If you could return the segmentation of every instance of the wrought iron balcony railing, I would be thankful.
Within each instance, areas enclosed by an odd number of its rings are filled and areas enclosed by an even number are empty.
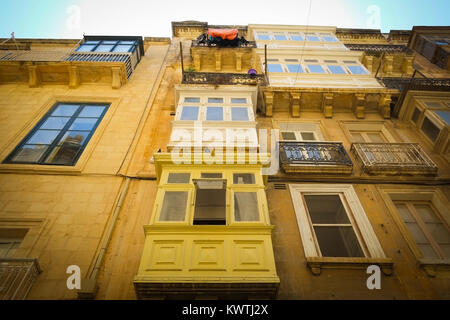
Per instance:
[[[301,172],[324,173],[344,173],[348,174],[352,172],[353,164],[346,150],[341,142],[304,142],[280,141],[279,143],[280,159],[282,168],[287,172]]]
[[[413,55],[413,51],[406,46],[404,45],[394,45],[374,44],[345,44],[345,46],[349,49],[353,51],[363,51],[369,54],[378,56],[382,54],[384,52],[389,54],[400,53],[405,53],[409,55]]]
[[[41,271],[37,259],[14,259],[0,259],[0,300],[18,300],[25,299],[34,283]]]
[[[183,78],[182,83],[187,84],[208,84],[231,85],[255,85],[259,84],[264,85],[265,83],[265,78],[263,74],[251,75],[243,73],[227,73],[193,72],[183,72]]]
[[[411,90],[419,90],[423,89],[424,90],[431,89],[442,91],[450,91],[450,79],[444,78],[401,78],[385,77],[383,78],[376,78],[380,81],[388,88],[393,89],[397,89],[401,91],[407,86]]]
[[[234,45],[222,46],[224,47],[235,48],[256,48],[256,42],[254,41],[247,41],[243,42],[239,41]],[[193,40],[191,44],[191,47],[223,47],[214,43],[210,43],[204,42],[197,40]]]
[[[355,155],[360,163],[364,172],[372,174],[410,174],[437,175],[437,166],[416,143],[354,143],[350,149]]]

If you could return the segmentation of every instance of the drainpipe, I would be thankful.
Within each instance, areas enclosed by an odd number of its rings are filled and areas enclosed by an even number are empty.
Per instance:
[[[128,177],[126,177],[125,182],[123,186],[117,201],[112,215],[106,227],[105,231],[101,240],[101,244],[100,249],[95,259],[95,263],[89,275],[81,281],[81,288],[77,292],[79,299],[94,299],[98,290],[97,280],[98,274],[104,259],[106,252],[108,246],[119,214],[126,195],[128,190],[131,179]]]

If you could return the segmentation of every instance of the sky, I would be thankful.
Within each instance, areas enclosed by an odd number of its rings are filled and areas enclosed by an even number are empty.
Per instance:
[[[415,25],[450,25],[450,0],[269,0],[149,0],[0,0],[0,38],[9,38],[12,31],[16,38],[67,38],[78,39],[85,35],[130,35],[160,37],[171,37],[171,21],[197,20],[214,24],[284,24],[334,26],[344,28],[359,28],[380,29],[384,32],[401,29],[410,29]]]

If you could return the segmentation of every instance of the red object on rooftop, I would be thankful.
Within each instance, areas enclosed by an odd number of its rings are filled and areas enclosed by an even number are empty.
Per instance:
[[[220,37],[224,40],[233,40],[237,37],[238,33],[238,29],[208,29],[208,35],[212,37]]]

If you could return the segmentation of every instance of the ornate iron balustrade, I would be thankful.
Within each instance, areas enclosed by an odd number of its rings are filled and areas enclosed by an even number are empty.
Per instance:
[[[361,164],[363,171],[376,174],[380,173],[387,174],[418,174],[433,175],[437,174],[437,166],[420,147],[417,143],[354,143],[350,149],[357,157]]]
[[[373,55],[380,56],[383,52],[390,53],[405,53],[409,55],[413,55],[413,51],[411,49],[404,45],[394,45],[372,44],[345,44],[345,46],[349,49],[353,51],[363,51],[371,55]]]
[[[407,86],[409,85],[409,90],[431,89],[445,91],[450,90],[450,79],[446,78],[396,78],[386,77],[384,78],[376,78],[380,81],[388,88],[393,89],[403,90]]]
[[[241,73],[220,73],[198,72],[183,72],[183,78],[182,83],[187,84],[207,84],[230,85],[256,85],[258,84],[265,85],[265,78],[263,74],[252,75]]]
[[[34,283],[41,271],[37,259],[0,259],[0,300],[18,300],[25,299]]]
[[[280,160],[283,168],[286,172],[311,172],[334,173],[351,173],[353,164],[346,150],[341,142],[303,142],[279,141]]]
[[[236,45],[227,45],[223,46],[212,43],[206,43],[196,40],[192,40],[191,47],[215,47],[234,48],[256,48],[256,43],[255,41],[237,42],[236,41]]]

